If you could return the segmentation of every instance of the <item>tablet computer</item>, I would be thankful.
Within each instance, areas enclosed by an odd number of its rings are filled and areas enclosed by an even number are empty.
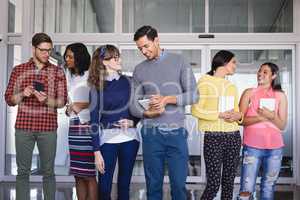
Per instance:
[[[149,108],[150,99],[140,99],[142,100],[138,100],[139,104],[146,110],[150,109]]]

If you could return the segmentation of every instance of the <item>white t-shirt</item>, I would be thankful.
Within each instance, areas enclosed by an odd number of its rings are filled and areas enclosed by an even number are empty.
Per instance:
[[[129,128],[125,130],[123,130],[119,128],[114,128],[112,129],[102,129],[100,132],[100,145],[102,145],[105,143],[113,144],[127,142],[132,140],[136,140],[139,141],[139,136],[137,133],[137,132],[136,128]],[[118,73],[114,73],[109,75],[106,77],[106,80],[111,81],[115,80],[119,80],[120,76]]]
[[[125,130],[119,129],[120,128],[117,128],[113,129],[105,129],[101,130],[100,139],[100,146],[104,144],[105,143],[113,144],[127,142],[133,140],[135,140],[140,141],[138,133],[136,128],[129,128]]]
[[[80,102],[89,102],[89,93],[90,89],[87,82],[88,76],[88,71],[85,72],[83,76],[76,75],[72,75],[68,69],[66,72],[67,85],[68,91],[68,97],[69,103]],[[88,108],[81,110],[77,115],[73,113],[69,116],[72,118],[79,117],[81,123],[84,123],[90,121],[90,113]]]

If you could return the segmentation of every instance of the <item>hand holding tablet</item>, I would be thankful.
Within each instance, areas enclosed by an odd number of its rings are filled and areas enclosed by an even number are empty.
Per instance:
[[[266,108],[271,111],[275,111],[275,99],[273,98],[261,98],[259,102],[259,108],[261,108],[261,109],[265,107]]]
[[[150,109],[149,108],[150,99],[140,99],[142,100],[138,100],[139,104],[146,110]]]

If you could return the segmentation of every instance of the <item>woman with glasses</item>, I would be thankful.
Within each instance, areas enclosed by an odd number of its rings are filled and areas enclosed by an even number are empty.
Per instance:
[[[112,45],[105,45],[98,48],[93,54],[88,81],[91,87],[90,98],[90,106],[91,126],[96,167],[100,173],[98,182],[99,190],[99,199],[104,200],[111,199],[112,180],[117,160],[118,162],[118,181],[117,185],[118,193],[118,199],[129,200],[129,188],[133,169],[139,145],[135,125],[139,121],[129,113],[129,106],[131,98],[132,89],[130,79],[120,73],[122,68],[119,49]]]
[[[281,87],[279,76],[279,69],[277,65],[273,63],[268,62],[261,65],[257,73],[257,78],[258,86],[255,88],[250,88],[244,91],[240,101],[240,110],[245,114],[243,122],[244,127],[243,142],[243,162],[242,166],[240,195],[239,199],[255,199],[255,191],[256,179],[261,165],[263,173],[262,171],[260,194],[260,199],[274,199],[274,188],[280,172],[284,144],[282,134],[287,122],[287,117],[288,109],[287,98]]]
[[[90,55],[85,45],[81,43],[74,43],[67,46],[64,55],[65,65],[67,69],[66,74],[68,90],[68,103],[66,113],[70,118],[69,123],[69,133],[68,137],[69,139],[70,161],[70,174],[74,175],[76,184],[76,188],[77,198],[80,200],[97,200],[97,191],[96,170],[94,162],[94,156],[92,148],[92,141],[89,129],[90,116],[88,107],[89,105],[89,88],[87,83],[88,75],[88,71],[90,63]]]

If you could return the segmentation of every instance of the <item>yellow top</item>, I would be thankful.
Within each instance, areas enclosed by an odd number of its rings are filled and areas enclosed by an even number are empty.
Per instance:
[[[239,130],[238,122],[231,122],[233,123],[226,122],[218,117],[220,112],[219,109],[221,103],[224,108],[224,103],[218,102],[222,99],[230,98],[235,102],[227,103],[229,106],[233,103],[234,111],[239,111],[238,102],[238,98],[237,89],[235,85],[229,81],[225,79],[208,75],[204,75],[198,82],[197,86],[200,96],[199,101],[193,105],[191,109],[192,115],[198,118],[199,130],[203,131],[224,132],[231,132]]]

